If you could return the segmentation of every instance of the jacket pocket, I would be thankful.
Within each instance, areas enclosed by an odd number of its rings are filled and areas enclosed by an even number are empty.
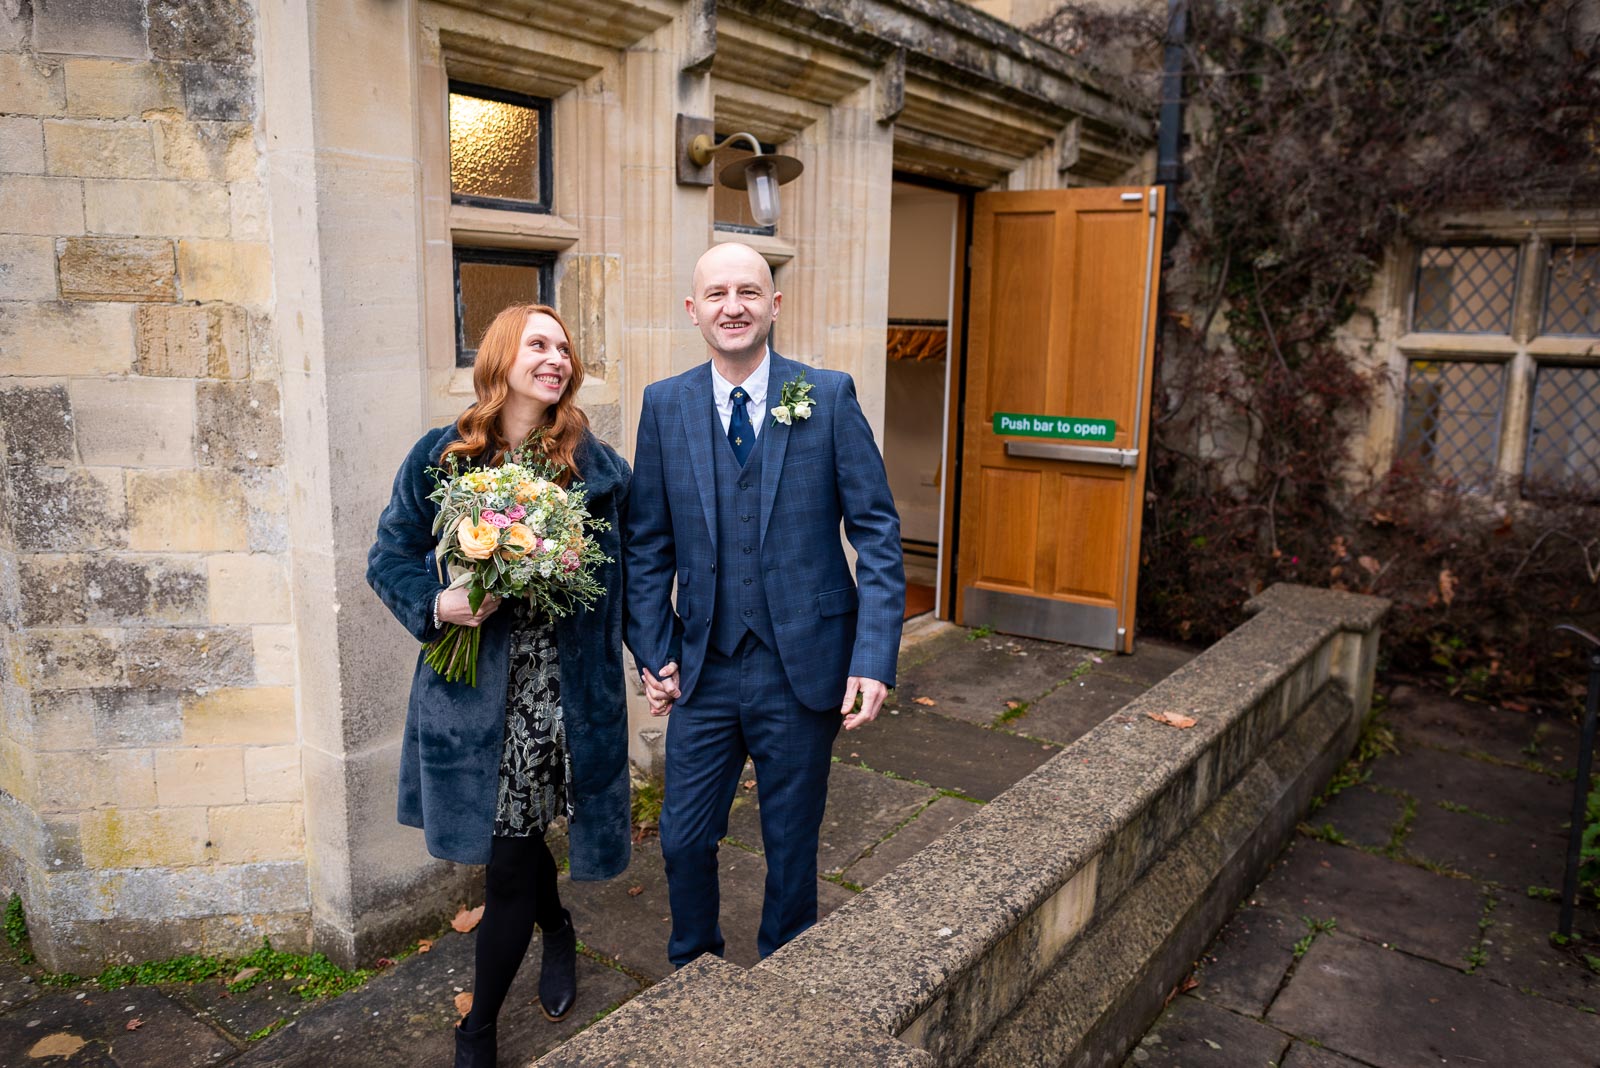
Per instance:
[[[816,597],[819,616],[825,617],[843,614],[855,610],[858,605],[858,595],[854,586],[820,593]]]
[[[687,620],[692,618],[692,599],[689,592],[690,582],[690,571],[686,569],[680,569],[677,574],[675,607],[680,620]]]

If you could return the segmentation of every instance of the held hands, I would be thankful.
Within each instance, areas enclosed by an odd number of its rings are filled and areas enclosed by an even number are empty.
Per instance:
[[[888,688],[883,682],[866,677],[852,676],[847,679],[847,685],[840,711],[841,715],[845,717],[843,725],[845,730],[853,730],[875,719],[887,695]],[[858,695],[860,699],[860,708],[852,714]]]
[[[640,669],[646,692],[651,714],[658,717],[667,715],[672,711],[673,703],[681,694],[677,676],[677,665],[673,661],[662,666],[659,679],[646,668]]]
[[[437,607],[437,617],[442,622],[477,628],[496,610],[500,603],[500,598],[486,594],[475,614],[470,607],[468,592],[465,587],[446,589],[438,598]]]

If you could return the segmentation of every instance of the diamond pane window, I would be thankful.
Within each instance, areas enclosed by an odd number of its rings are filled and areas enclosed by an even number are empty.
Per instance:
[[[1543,332],[1547,334],[1578,336],[1600,336],[1600,246],[1558,248],[1551,250],[1544,309]]]
[[[469,248],[457,248],[454,253],[456,306],[457,366],[470,366],[476,357],[477,347],[492,320],[503,309],[513,303],[549,303],[553,288],[553,257],[547,253]]]
[[[1424,249],[1419,260],[1411,324],[1412,331],[1509,334],[1517,279],[1518,248],[1511,246],[1437,246]]]
[[[1530,489],[1579,489],[1600,492],[1600,367],[1567,367],[1542,365],[1538,368],[1524,477]]]
[[[549,101],[500,90],[451,82],[449,97],[450,156],[452,202],[523,211],[549,211],[550,160]]]
[[[1487,489],[1494,477],[1504,393],[1505,368],[1500,364],[1416,359],[1409,364],[1399,455],[1435,476],[1450,479],[1469,489]]]

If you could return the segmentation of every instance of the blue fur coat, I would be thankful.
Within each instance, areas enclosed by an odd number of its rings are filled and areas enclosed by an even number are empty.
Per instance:
[[[592,514],[609,522],[612,528],[598,536],[600,547],[614,562],[602,566],[599,577],[607,592],[594,608],[556,620],[562,706],[566,722],[573,777],[569,848],[570,876],[580,880],[608,879],[624,871],[630,859],[630,791],[622,662],[622,594],[619,531],[631,474],[626,461],[590,433],[575,452],[575,466]],[[487,864],[494,824],[505,717],[511,611],[502,608],[483,623],[476,686],[447,682],[417,656],[401,751],[398,816],[400,823],[422,828],[432,856],[467,864]],[[403,626],[420,642],[430,642],[443,633],[432,626],[432,603],[443,586],[434,565],[435,536],[430,532],[438,507],[427,499],[435,484],[427,469],[436,466],[445,446],[458,437],[454,425],[430,430],[414,446],[399,469],[368,560],[367,581]]]

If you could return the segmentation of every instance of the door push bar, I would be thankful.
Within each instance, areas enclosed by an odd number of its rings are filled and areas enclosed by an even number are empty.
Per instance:
[[[1121,449],[1032,441],[1006,441],[1005,452],[1008,457],[1034,458],[1105,465],[1132,469],[1138,465],[1139,449]]]

